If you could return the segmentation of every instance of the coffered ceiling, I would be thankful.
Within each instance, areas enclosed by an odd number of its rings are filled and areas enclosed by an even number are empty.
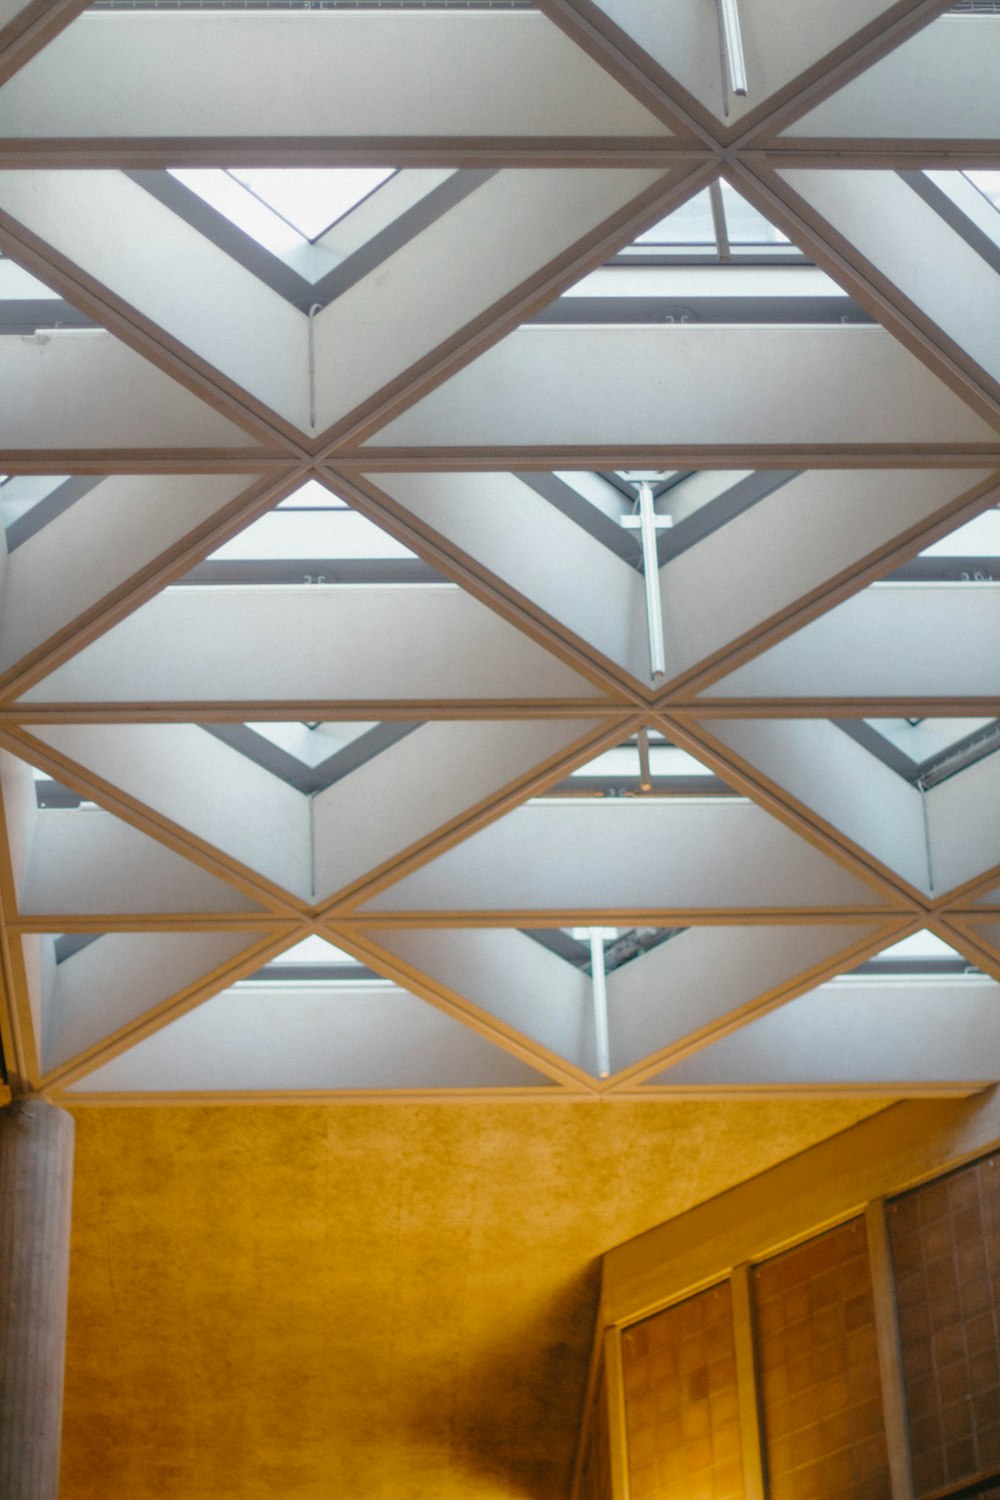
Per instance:
[[[990,5],[743,0],[748,95],[729,95],[711,0],[564,0],[488,5],[57,3],[0,9],[0,495],[8,543],[0,617],[4,1052],[13,1084],[75,1101],[425,1092],[575,1096],[791,1091],[965,1093],[1000,1078],[1000,489],[1000,106],[1000,17]],[[655,559],[644,576],[638,523],[647,482]]]

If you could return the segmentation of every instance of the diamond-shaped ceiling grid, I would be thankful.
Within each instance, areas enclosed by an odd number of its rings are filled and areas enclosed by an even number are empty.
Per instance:
[[[61,1095],[551,1089],[567,1093],[679,1088],[969,1090],[1000,1075],[991,1023],[997,977],[998,758],[978,744],[997,718],[994,528],[1000,425],[995,323],[999,214],[975,173],[1000,168],[989,95],[967,81],[1000,44],[1000,20],[954,15],[930,2],[743,6],[748,94],[727,99],[714,6],[545,3],[537,9],[97,10],[0,30],[0,474],[7,553],[0,611],[0,720],[7,838],[0,901],[9,932],[3,1042],[14,1081]],[[977,973],[879,969],[876,954],[928,927]],[[346,954],[348,969],[304,978],[287,955],[322,937]],[[939,1045],[949,1007],[966,1018],[955,1045]],[[241,193],[257,217],[228,211]]]

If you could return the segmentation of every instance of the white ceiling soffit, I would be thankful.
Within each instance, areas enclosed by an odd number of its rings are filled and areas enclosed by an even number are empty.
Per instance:
[[[998,444],[1000,433],[976,414],[884,329],[867,325],[769,326],[676,324],[664,327],[524,327],[502,340],[378,432],[365,446],[374,470],[381,450],[493,449],[499,458],[523,448],[534,454],[589,451],[599,443],[606,450],[659,452],[665,465],[701,446],[745,456],[759,449],[807,450],[834,445],[918,448],[935,444]]]
[[[29,984],[40,1015],[40,1061],[45,1074],[59,1069],[121,1032],[165,1002],[179,1003],[207,978],[242,959],[244,967],[257,968],[254,958],[267,938],[265,933],[242,930],[235,932],[107,933],[58,964],[51,935],[24,935],[22,942]]]
[[[955,583],[924,583],[917,581],[874,585],[852,596],[711,686],[706,695],[714,699],[749,698],[782,698],[790,704],[820,695],[827,701],[892,698],[926,701],[1000,697],[1000,664],[992,647],[1000,625],[1000,591],[987,584],[981,588]]]
[[[995,84],[1000,63],[1000,37],[994,16],[944,16],[916,33],[786,127],[785,135],[796,138],[841,138],[856,141],[868,138],[896,141],[945,140],[968,142],[996,135],[998,121]]]
[[[173,450],[217,452],[248,449],[255,439],[108,332],[98,328],[47,329],[32,336],[0,335],[0,387],[5,395],[0,408],[0,457],[7,468],[54,450],[65,456],[99,454],[109,450],[147,454]]]
[[[849,47],[876,35],[880,27],[917,7],[889,3],[885,0],[843,0],[832,6],[803,5],[794,0],[758,0],[740,5],[741,30],[749,88],[746,97],[735,96],[724,77],[720,59],[720,34],[716,6],[696,0],[673,0],[668,9],[656,0],[594,0],[594,9],[602,12],[613,25],[612,40],[628,39],[645,53],[653,77],[677,82],[687,97],[680,102],[697,104],[718,122],[734,125],[764,109],[773,98],[795,80],[815,72],[819,63],[823,72]],[[573,13],[568,4],[553,13]]]
[[[125,703],[202,701],[315,703],[324,701],[417,703],[467,699],[579,701],[597,697],[599,690],[487,607],[459,589],[436,584],[330,585],[322,587],[182,586],[158,595],[49,675],[25,696],[32,703],[80,701]]]
[[[8,137],[248,137],[263,140],[285,137],[583,137],[665,137],[667,128],[538,12],[314,12],[249,11],[238,14],[186,12],[82,15],[0,91],[0,135]]]
[[[194,916],[254,913],[262,908],[244,892],[227,884],[197,864],[101,807],[38,808],[33,773],[27,763],[0,751],[0,777],[17,907],[21,917],[129,917],[156,913]]]
[[[366,492],[379,514],[415,521],[426,538],[459,561],[479,564],[494,587],[539,609],[601,665],[613,664],[645,687],[663,687],[704,667],[744,638],[750,639],[844,572],[880,555],[909,529],[977,503],[990,490],[991,470],[901,470],[887,471],[816,470],[803,472],[659,568],[667,683],[655,683],[651,676],[642,574],[546,500],[516,473],[454,473],[368,474]],[[718,579],[726,578],[726,610],[718,609]],[[577,586],[583,575],[593,584],[585,591]]]
[[[733,1023],[744,1012],[773,1002],[791,987],[813,983],[817,973],[848,964],[856,949],[881,946],[878,927],[829,925],[820,927],[757,926],[743,929],[712,926],[689,928],[607,976],[608,1019],[612,1075],[618,1074],[677,1044],[697,1045],[723,1022]],[[374,929],[369,933],[373,951],[386,951],[404,965],[403,975],[427,984],[450,1000],[471,1004],[593,1078],[597,1073],[591,978],[522,932],[503,929]]]
[[[552,1080],[449,1015],[389,982],[284,985],[257,981],[223,991],[71,1084],[70,1095],[141,1093],[291,1093],[490,1090],[553,1088]]]
[[[745,911],[855,912],[879,907],[877,894],[750,801],[696,797],[658,801],[636,799],[545,800],[514,810],[375,897],[364,909],[374,912],[504,911],[589,916],[658,913],[683,920],[684,915]]]
[[[510,169],[496,172],[310,319],[123,172],[0,172],[0,222],[14,255],[51,280],[67,258],[84,273],[86,289],[102,304],[104,320],[114,325],[123,305],[166,334],[180,360],[191,354],[221,374],[236,392],[249,396],[255,413],[313,436],[333,426],[526,285],[558,271],[560,261],[575,246],[582,255],[607,221],[634,202],[638,228],[664,211],[660,201],[675,177],[651,170],[591,169],[576,170]]]
[[[701,1092],[710,1081],[713,1088],[733,1089],[778,1088],[805,1090],[894,1087],[908,1093],[949,1091],[966,1094],[1000,1079],[1000,985],[986,977],[872,980],[859,977],[834,981],[775,1010],[652,1078],[650,1084]]]
[[[828,719],[814,719],[728,720],[714,719],[701,727],[706,742],[718,748],[725,760],[727,750],[770,785],[814,815],[821,826],[833,829],[922,896],[939,899],[1000,865],[1000,759],[989,755],[923,792]]]

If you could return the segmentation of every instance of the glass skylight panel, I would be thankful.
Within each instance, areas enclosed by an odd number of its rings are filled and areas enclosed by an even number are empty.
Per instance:
[[[410,721],[376,722],[316,722],[257,721],[253,722],[202,724],[201,728],[286,784],[308,796],[320,793],[369,762],[419,727],[419,723]]]
[[[1000,212],[1000,170],[982,170],[974,169],[965,171],[964,175],[992,205],[996,209]]]
[[[240,982],[246,984],[275,983],[285,988],[304,985],[317,986],[337,986],[378,979],[372,970],[319,935],[313,934],[279,955]]]
[[[993,508],[976,517],[945,537],[931,544],[920,553],[920,557],[967,557],[1000,558],[1000,508]]]
[[[450,584],[436,569],[386,531],[319,484],[312,481],[214,551],[186,576],[181,585],[195,585],[320,586],[339,584]]]
[[[601,927],[599,931],[603,945],[605,973],[609,973],[637,959],[685,930],[679,927],[673,928],[637,927],[625,929]],[[525,934],[584,973],[591,974],[591,928],[582,927],[557,929],[523,929]]]
[[[317,767],[378,726],[376,721],[356,723],[291,723],[266,721],[246,723],[246,727],[311,769]]]
[[[573,771],[547,795],[616,798],[648,795],[685,796],[717,795],[729,792],[729,788],[706,766],[681,748],[671,744],[657,731],[645,731],[645,745],[640,745],[640,736],[634,736],[622,745],[606,750]]]
[[[274,168],[234,169],[230,174],[255,196],[308,240],[313,241],[395,174],[395,168]]]
[[[875,718],[837,721],[841,729],[912,784],[925,792],[1000,749],[1000,719],[977,717],[936,718]]]
[[[625,253],[637,254],[646,251],[700,252],[723,260],[749,252],[767,253],[782,252],[804,259],[784,233],[772,224],[728,183],[722,182],[715,187],[703,190],[636,238]]]
[[[314,266],[311,253],[317,240],[395,174],[396,168],[272,169],[225,169],[219,168],[169,169],[169,175],[196,195],[263,248],[294,265],[310,280],[330,269],[328,260]]]
[[[955,949],[931,932],[924,929],[889,946],[848,973],[837,977],[841,980],[852,980],[858,977],[890,979],[910,978],[916,980],[945,976],[978,975],[980,971]]]

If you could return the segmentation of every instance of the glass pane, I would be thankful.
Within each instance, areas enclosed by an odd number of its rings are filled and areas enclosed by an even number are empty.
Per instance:
[[[1000,1158],[991,1157],[897,1199],[890,1207],[888,1218],[896,1284],[903,1366],[916,1494],[922,1495],[954,1482],[1000,1467]]]
[[[722,183],[722,194],[728,237],[731,244],[790,244],[789,238],[774,226],[727,183]]]
[[[889,1500],[890,1488],[866,1233],[860,1218],[757,1267],[753,1275],[770,1500]]]
[[[229,174],[309,240],[314,240],[394,174],[395,168],[276,168],[272,169],[232,169]]]
[[[716,241],[709,193],[707,188],[636,239],[635,245],[704,245],[714,248]]]
[[[744,1494],[730,1287],[726,1282],[623,1331],[622,1349],[630,1488],[633,1500],[709,1500],[741,1500]]]

